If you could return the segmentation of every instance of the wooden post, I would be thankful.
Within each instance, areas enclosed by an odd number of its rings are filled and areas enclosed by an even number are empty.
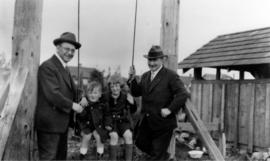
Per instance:
[[[221,78],[221,70],[218,66],[216,69],[216,80],[220,80]]]
[[[11,75],[13,75],[16,70],[21,67],[27,68],[29,72],[25,86],[22,95],[11,129],[5,149],[3,160],[33,160],[34,142],[34,138],[35,134],[33,129],[34,117],[35,108],[37,100],[37,73],[39,64],[40,56],[41,25],[42,23],[42,12],[43,0],[16,0],[15,7],[14,20],[14,24],[12,40],[12,64]],[[8,99],[12,101],[12,98]]]
[[[163,0],[162,3],[162,15],[161,19],[162,23],[161,34],[161,38],[160,43],[161,41],[161,47],[164,53],[164,54],[168,55],[168,57],[164,64],[168,68],[177,72],[178,66],[178,30],[179,14],[179,10],[180,0]],[[175,135],[173,134],[168,151],[170,154],[170,158],[174,158],[175,156]]]
[[[240,70],[239,73],[239,80],[244,80],[244,73],[245,71],[244,70]]]
[[[162,3],[162,18],[161,39],[161,46],[163,50],[164,54],[168,55],[168,58],[166,62],[165,60],[165,66],[172,70],[177,71],[178,65],[178,30],[179,14],[179,10],[180,0],[163,0]]]
[[[202,68],[194,68],[194,79],[197,80],[201,80],[202,78]]]

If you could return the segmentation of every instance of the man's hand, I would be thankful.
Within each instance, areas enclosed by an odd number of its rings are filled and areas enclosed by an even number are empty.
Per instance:
[[[83,108],[84,107],[88,106],[88,102],[86,98],[84,96],[79,103],[79,106],[80,104]]]
[[[161,113],[162,117],[166,117],[171,114],[171,111],[167,108],[163,108],[162,110],[161,108]]]
[[[129,70],[129,77],[132,79],[135,77],[136,73],[135,67],[133,66],[131,66]]]
[[[110,126],[105,126],[105,129],[109,131],[113,130],[112,129],[112,127]]]
[[[73,103],[73,104],[72,108],[75,112],[80,113],[83,111],[83,107],[80,105],[76,103]]]
[[[134,99],[130,93],[127,93],[127,100],[130,104],[134,104]]]

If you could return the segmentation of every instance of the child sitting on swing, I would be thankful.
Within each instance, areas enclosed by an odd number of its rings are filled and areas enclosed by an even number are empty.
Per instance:
[[[132,126],[132,119],[130,113],[134,113],[136,111],[137,107],[133,98],[129,93],[123,91],[121,88],[124,84],[124,82],[120,74],[114,74],[109,78],[108,82],[109,92],[108,96],[109,108],[111,116],[111,122],[110,127],[106,127],[107,130],[110,130],[109,137],[110,135],[110,160],[116,160],[117,156],[118,142],[119,136],[124,138],[125,144],[125,160],[130,161],[132,160],[133,145]]]
[[[80,126],[82,138],[80,150],[80,160],[86,159],[85,158],[85,156],[88,150],[88,144],[92,136],[93,135],[96,141],[96,151],[97,149],[96,155],[97,153],[96,158],[97,160],[101,160],[103,159],[104,147],[104,142],[108,136],[108,132],[105,129],[105,120],[107,120],[109,116],[108,110],[108,106],[106,102],[100,100],[102,95],[102,85],[103,84],[98,81],[93,81],[89,83],[89,84],[86,91],[86,98],[88,102],[88,104],[84,109],[82,113],[78,115],[78,121]]]

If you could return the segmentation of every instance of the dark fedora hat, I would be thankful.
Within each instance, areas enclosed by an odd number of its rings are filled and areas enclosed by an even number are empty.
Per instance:
[[[167,57],[167,55],[164,55],[162,50],[160,46],[152,46],[148,53],[148,55],[144,55],[145,58],[150,59],[154,59],[158,58]]]
[[[76,38],[75,34],[74,34],[70,32],[66,32],[62,34],[61,35],[61,36],[53,41],[53,42],[55,46],[61,43],[66,42],[70,43],[74,45],[76,49],[79,49],[81,46],[82,45],[78,42],[76,42]]]

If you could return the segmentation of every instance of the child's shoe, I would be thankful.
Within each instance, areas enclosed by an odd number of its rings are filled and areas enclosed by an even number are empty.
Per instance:
[[[84,154],[80,154],[79,158],[80,160],[84,160],[86,155]]]
[[[96,159],[99,160],[103,160],[103,154],[97,152]]]

